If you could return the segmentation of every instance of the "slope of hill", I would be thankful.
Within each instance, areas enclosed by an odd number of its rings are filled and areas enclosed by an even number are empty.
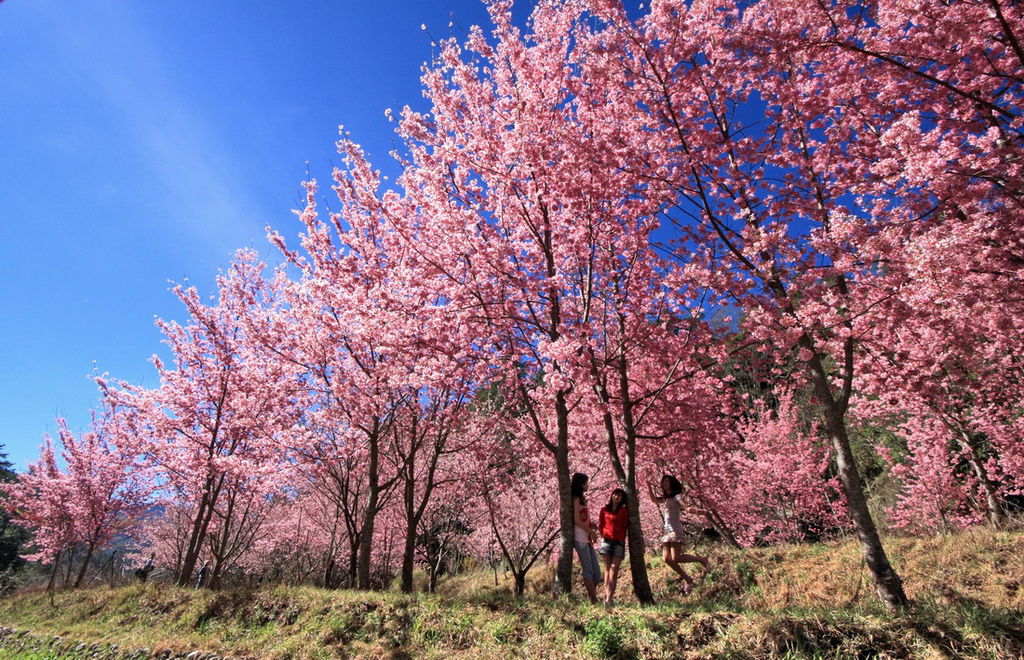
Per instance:
[[[887,544],[915,605],[903,613],[889,613],[875,601],[855,542],[781,547],[738,552],[715,550],[716,565],[707,583],[688,598],[672,593],[666,584],[667,568],[656,559],[651,562],[660,604],[644,608],[629,601],[628,569],[624,572],[623,602],[610,609],[581,602],[578,597],[554,599],[544,593],[550,577],[538,569],[526,597],[514,599],[502,575],[483,570],[450,579],[438,595],[329,591],[307,587],[271,587],[254,591],[199,592],[162,585],[98,588],[55,595],[25,590],[0,602],[0,656],[7,658],[167,657],[326,658],[334,657],[435,658],[576,657],[615,658],[758,658],[847,657],[1024,658],[1024,533],[977,531],[923,539],[888,538]]]

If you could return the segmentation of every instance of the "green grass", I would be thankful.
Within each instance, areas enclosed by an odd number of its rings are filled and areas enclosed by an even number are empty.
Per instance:
[[[622,603],[609,610],[583,602],[578,596],[551,598],[546,592],[551,575],[539,570],[525,598],[512,597],[505,582],[494,588],[492,574],[463,576],[438,595],[329,591],[308,587],[271,587],[254,591],[197,591],[162,585],[136,585],[115,589],[101,588],[56,594],[52,604],[45,593],[28,591],[0,600],[0,624],[31,633],[17,638],[0,633],[0,658],[91,658],[79,645],[118,645],[118,654],[138,649],[185,654],[193,650],[237,657],[270,658],[401,657],[450,658],[567,657],[606,658],[1015,658],[1024,657],[1024,617],[1020,590],[1014,587],[1024,549],[1024,533],[988,532],[930,539],[891,539],[886,542],[906,581],[914,606],[903,612],[889,612],[873,597],[853,542],[816,546],[795,546],[738,552],[715,550],[717,562],[708,582],[686,599],[667,587],[668,569],[654,558],[650,567],[659,603],[645,608],[629,601],[628,570],[623,570]]]

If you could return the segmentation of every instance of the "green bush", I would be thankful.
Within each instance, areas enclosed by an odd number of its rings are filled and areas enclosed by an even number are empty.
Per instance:
[[[585,625],[585,633],[584,650],[594,656],[607,659],[620,658],[627,658],[632,656],[627,650],[624,643],[623,631],[615,620],[610,618],[594,619]]]

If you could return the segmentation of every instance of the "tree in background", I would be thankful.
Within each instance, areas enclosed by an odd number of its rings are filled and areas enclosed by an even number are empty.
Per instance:
[[[26,545],[30,538],[28,532],[22,527],[14,523],[7,507],[0,504],[0,574],[16,571],[24,565],[24,560],[21,556],[22,547]],[[7,455],[0,444],[0,484],[8,484],[13,482],[17,479],[17,475],[13,469],[13,465],[7,460]],[[0,491],[0,498],[5,497]]]
[[[259,507],[279,489],[289,443],[285,439],[298,420],[301,390],[292,364],[267,358],[245,333],[244,315],[262,313],[261,298],[272,299],[275,293],[261,274],[263,267],[249,254],[241,252],[229,272],[218,280],[219,301],[212,305],[203,304],[196,289],[174,289],[190,316],[187,324],[159,321],[173,357],[170,366],[154,355],[153,362],[162,380],[159,387],[151,390],[122,383],[117,389],[100,380],[101,389],[111,406],[122,412],[125,423],[124,440],[132,442],[134,451],[149,468],[154,483],[171,503],[184,505],[189,511],[189,531],[176,579],[182,587],[189,584],[204,547],[216,548],[213,575],[218,577],[225,567],[229,539],[216,540],[215,533],[248,535],[246,527],[259,524],[261,517],[250,515],[252,506]]]
[[[63,420],[58,419],[60,455],[67,467],[63,471],[58,466],[52,440],[46,437],[40,459],[14,482],[3,486],[6,497],[4,503],[11,512],[13,521],[32,531],[36,552],[24,558],[54,564],[49,585],[53,588],[62,560],[66,568],[64,584],[76,588],[82,585],[93,555],[105,547],[118,535],[130,532],[145,509],[150,492],[144,476],[136,467],[133,448],[121,442],[122,418],[108,409],[100,416],[94,416],[90,429],[76,437]],[[77,561],[78,573],[71,573]]]

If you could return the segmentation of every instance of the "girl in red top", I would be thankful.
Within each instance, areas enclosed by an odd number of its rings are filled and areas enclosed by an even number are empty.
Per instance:
[[[611,494],[609,501],[601,510],[599,514],[599,528],[602,540],[598,553],[604,557],[605,577],[605,604],[611,606],[616,588],[620,565],[625,553],[625,543],[628,525],[628,507],[627,496],[624,490],[617,487]]]

